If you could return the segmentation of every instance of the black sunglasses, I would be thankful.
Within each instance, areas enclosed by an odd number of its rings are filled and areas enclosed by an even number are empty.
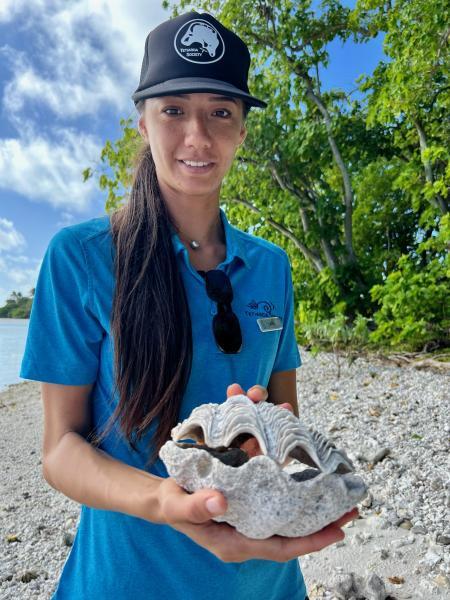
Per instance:
[[[232,309],[231,304],[233,297],[233,293],[230,280],[224,271],[217,269],[206,271],[198,271],[206,281],[206,291],[209,298],[217,303],[217,313],[213,319],[213,331],[216,343],[221,351],[228,354],[232,354],[240,352],[242,345],[242,335],[239,321]]]

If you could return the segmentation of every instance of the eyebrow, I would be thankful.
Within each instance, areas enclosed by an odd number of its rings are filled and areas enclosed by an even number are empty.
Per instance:
[[[228,96],[214,96],[207,99],[211,102],[218,101],[228,101],[237,104],[237,102],[235,98]],[[173,97],[182,98],[188,100],[190,100],[190,96],[186,94],[174,94],[169,96],[169,97]]]

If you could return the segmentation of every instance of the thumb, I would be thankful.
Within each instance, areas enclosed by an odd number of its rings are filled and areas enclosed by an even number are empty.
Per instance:
[[[227,502],[222,494],[216,490],[206,488],[189,495],[173,481],[173,488],[166,496],[164,504],[164,512],[166,519],[169,523],[179,523],[183,522],[196,523],[203,523],[218,515],[223,514],[227,509]],[[170,485],[169,480],[166,479],[166,485]]]
[[[227,508],[227,503],[225,497],[217,491],[204,489],[188,496],[186,507],[188,511],[190,521],[196,523],[201,523],[226,512]]]

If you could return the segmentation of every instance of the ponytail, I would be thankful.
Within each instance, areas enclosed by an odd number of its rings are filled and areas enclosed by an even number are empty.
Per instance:
[[[129,202],[111,216],[112,237],[115,248],[115,277],[116,281],[111,318],[111,332],[114,342],[114,367],[115,389],[120,400],[102,437],[110,430],[114,422],[118,421],[132,448],[136,450],[135,442],[142,438],[154,420],[158,421],[151,443],[153,450],[149,457],[149,463],[154,462],[160,448],[169,437],[171,429],[178,421],[179,409],[192,367],[192,332],[189,308],[171,239],[171,222],[169,213],[159,191],[154,161],[147,143],[139,152]]]

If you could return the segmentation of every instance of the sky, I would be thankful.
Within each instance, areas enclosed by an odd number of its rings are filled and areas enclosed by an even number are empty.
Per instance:
[[[60,228],[104,214],[105,192],[99,190],[95,177],[83,183],[82,170],[99,165],[101,149],[107,139],[112,141],[120,137],[120,118],[137,117],[131,95],[138,85],[145,39],[149,31],[171,15],[162,9],[160,0],[0,0],[0,307],[13,290],[27,295],[35,285],[41,262],[50,239]],[[381,37],[361,45],[335,40],[329,47],[331,58],[328,68],[321,73],[322,89],[337,87],[349,91],[356,89],[355,79],[362,73],[370,74],[383,56]]]

